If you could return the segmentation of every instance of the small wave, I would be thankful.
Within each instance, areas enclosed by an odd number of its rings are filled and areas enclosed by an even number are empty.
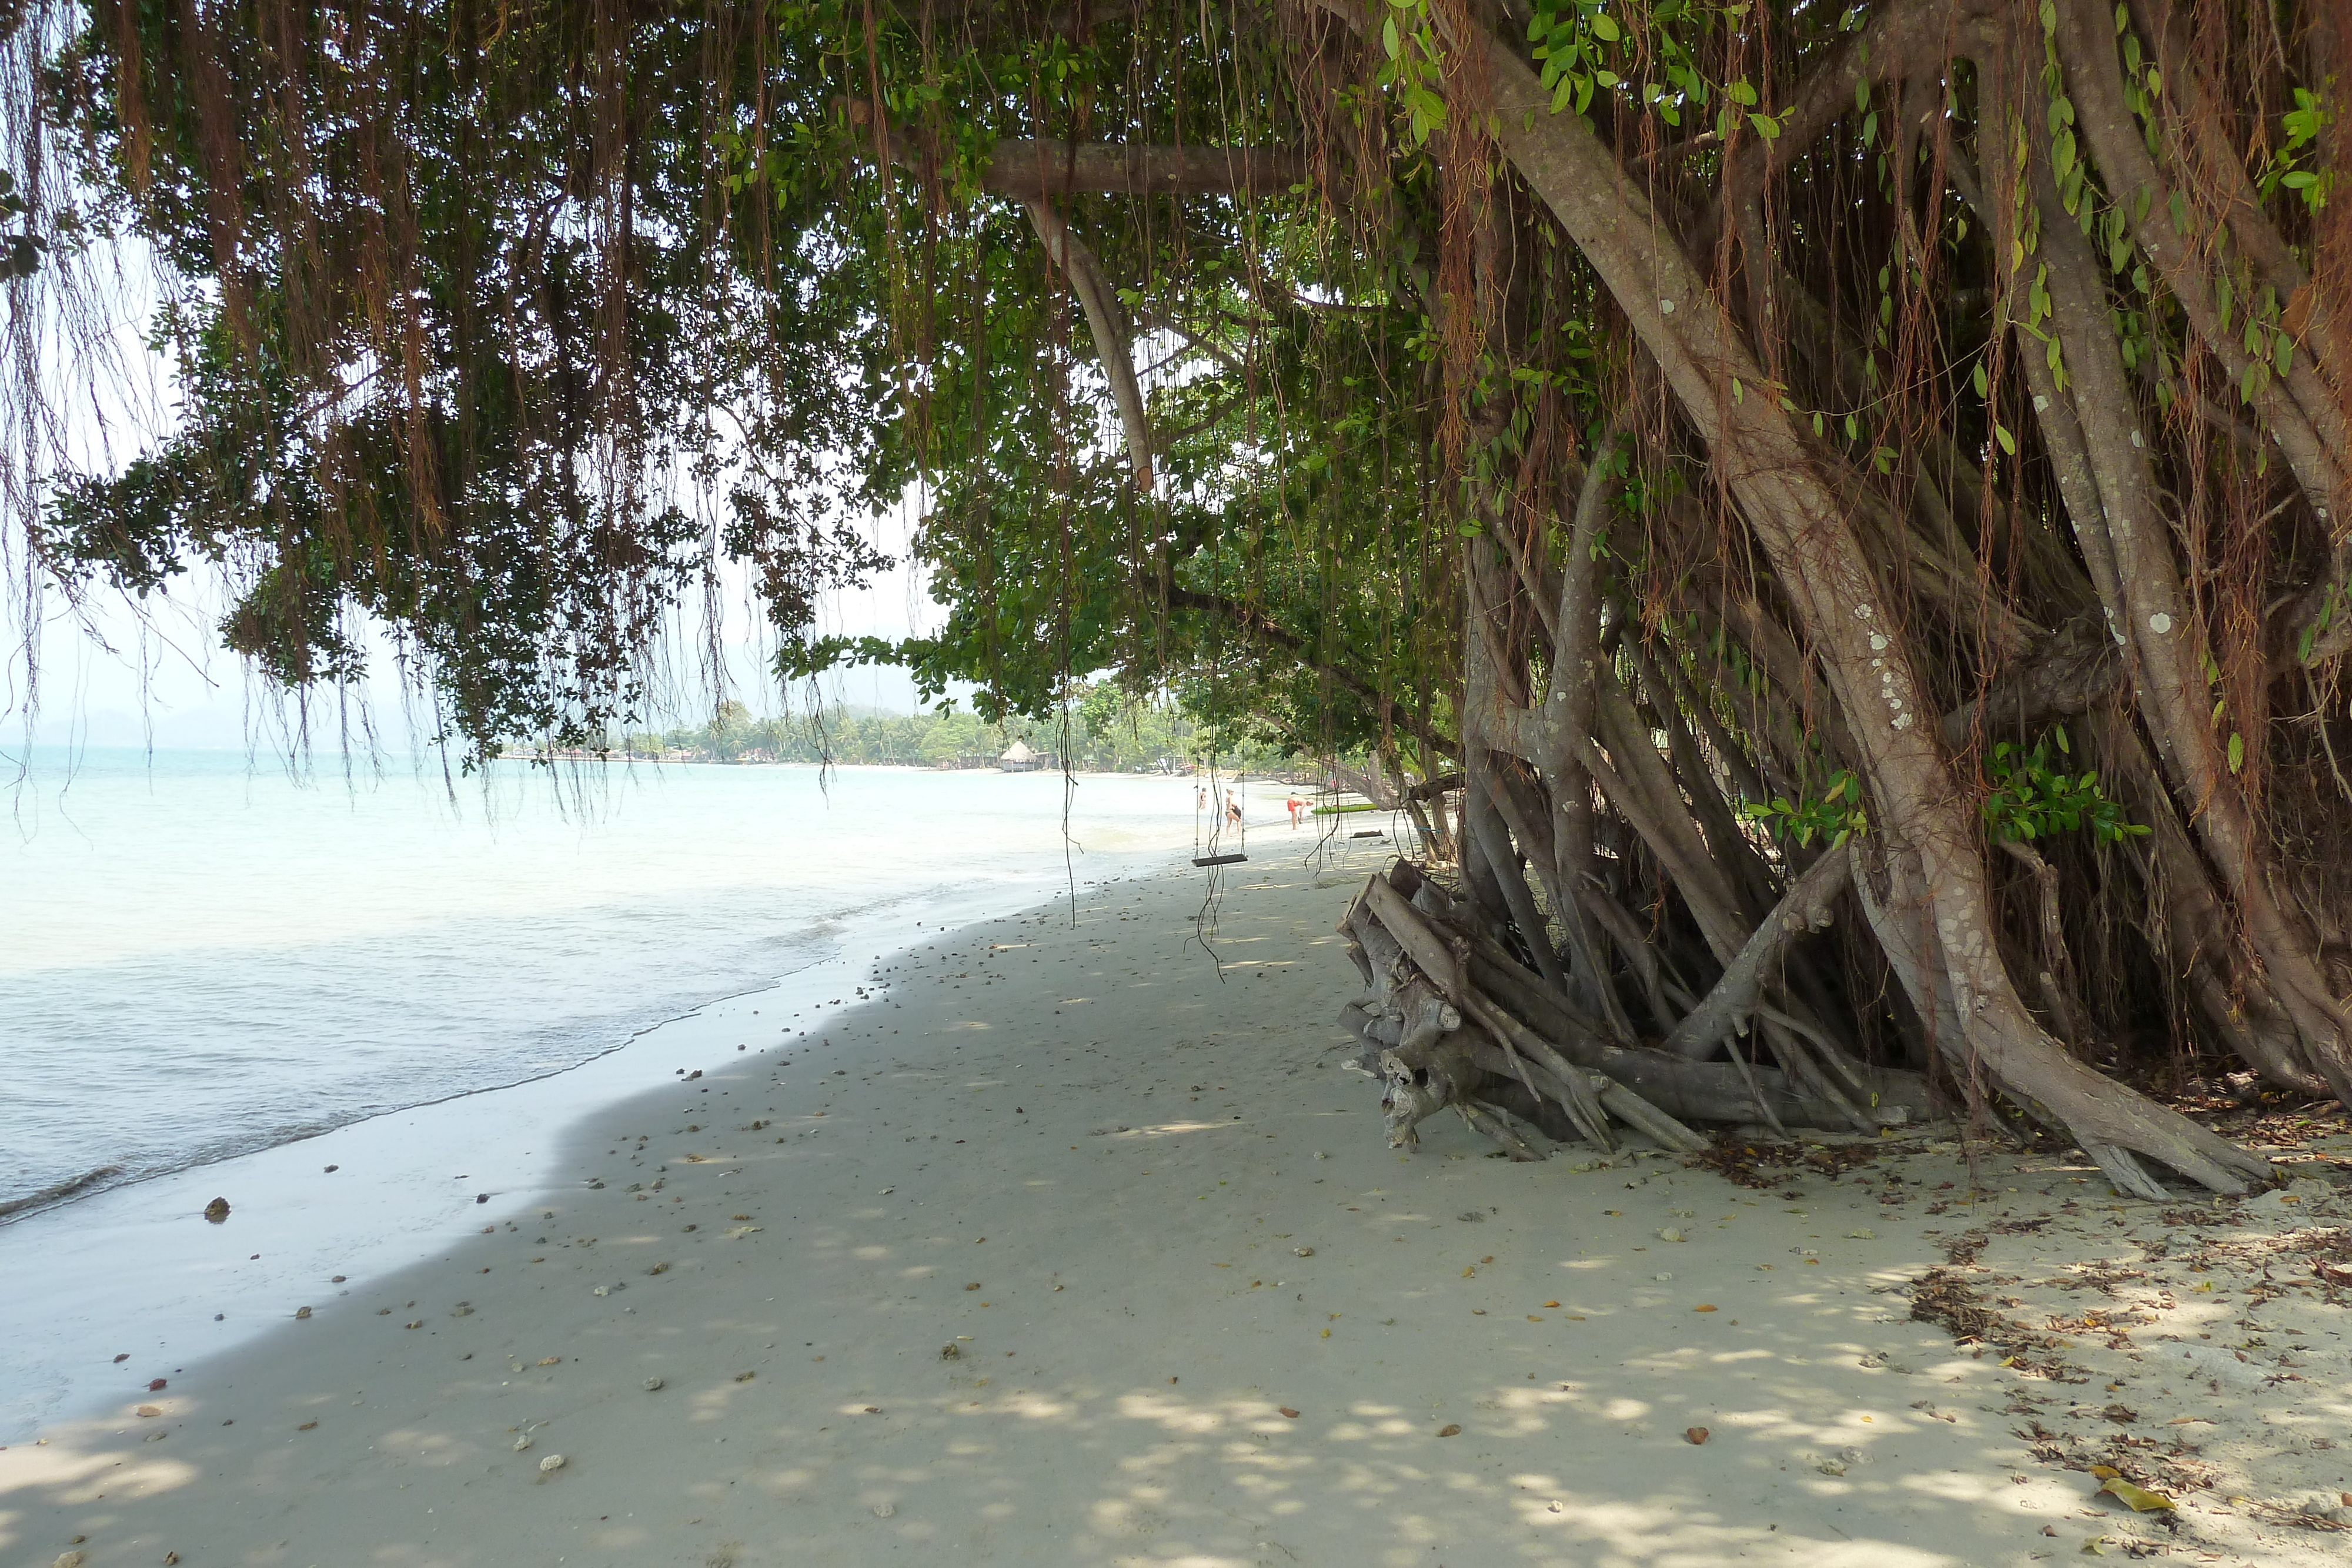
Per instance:
[[[111,1177],[121,1174],[123,1168],[119,1164],[101,1166],[26,1196],[0,1203],[0,1218],[5,1218],[78,1196]]]

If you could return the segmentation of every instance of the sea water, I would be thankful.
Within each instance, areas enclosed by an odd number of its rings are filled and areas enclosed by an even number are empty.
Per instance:
[[[113,1166],[102,1187],[226,1158],[400,1109],[560,1071],[612,1050],[658,1020],[828,961],[861,927],[956,925],[1028,904],[1059,886],[1182,861],[1199,832],[1194,781],[1180,777],[638,764],[586,764],[552,772],[517,762],[454,779],[429,764],[315,765],[308,777],[236,752],[39,751],[0,804],[0,1203]]]

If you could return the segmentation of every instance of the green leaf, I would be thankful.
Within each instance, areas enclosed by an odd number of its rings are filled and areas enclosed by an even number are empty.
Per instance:
[[[2243,766],[2245,748],[2242,735],[2234,732],[2229,737],[2227,747],[2229,771],[2233,775],[2240,773]]]
[[[1622,37],[1622,31],[1615,20],[1604,13],[1592,16],[1591,26],[1594,35],[1604,42],[1616,42]]]
[[[1759,135],[1769,141],[1777,140],[1782,131],[1778,120],[1768,115],[1751,112],[1748,117],[1750,123]]]
[[[1996,422],[1993,427],[1994,435],[2005,455],[2015,456],[2017,450],[2017,444],[2014,436],[2005,426]]]

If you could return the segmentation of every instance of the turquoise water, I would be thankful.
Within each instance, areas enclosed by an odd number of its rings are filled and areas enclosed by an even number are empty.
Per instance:
[[[1192,852],[1194,785],[1177,778],[1084,777],[1066,792],[1061,776],[803,768],[589,767],[553,777],[513,763],[470,780],[401,767],[304,781],[236,753],[36,752],[0,823],[0,1202],[112,1164],[131,1180],[284,1142],[373,1115],[560,1071],[614,1049],[645,1028],[712,998],[761,986],[839,955],[846,933],[880,916],[951,925],[1026,904],[1061,884],[1164,865]]]

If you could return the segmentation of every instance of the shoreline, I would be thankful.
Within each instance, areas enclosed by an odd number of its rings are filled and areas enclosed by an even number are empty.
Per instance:
[[[1973,1268],[2080,1316],[2171,1269],[2160,1249],[2189,1222],[2111,1204],[2091,1174],[2007,1155],[1980,1161],[1979,1190],[1953,1145],[1891,1140],[1749,1186],[1654,1154],[1507,1164],[1447,1120],[1411,1155],[1385,1148],[1373,1086],[1334,1065],[1352,1042],[1328,1019],[1354,979],[1328,928],[1365,868],[1274,864],[1218,883],[1169,873],[1088,888],[1076,930],[1052,905],[934,935],[885,964],[886,988],[800,1042],[753,1051],[748,1012],[713,1019],[693,1079],[595,1107],[564,1129],[549,1183],[402,1270],[282,1291],[263,1336],[205,1360],[125,1362],[111,1409],[0,1449],[0,1559],[240,1563],[792,1563],[897,1560],[1134,1565],[1821,1563],[1843,1568],[2032,1564],[2105,1542],[2234,1563],[2319,1564],[2339,1543],[2224,1496],[2285,1472],[2316,1489],[2344,1464],[2345,1357],[2324,1305],[2251,1291],[2223,1254],[2233,1238],[2292,1236],[2344,1200],[2315,1182],[2206,1217],[2205,1297],[2182,1281],[2131,1351],[2066,1336],[2081,1378],[2030,1375],[1910,1316],[1908,1297],[1932,1270]],[[2182,1497],[2176,1537],[2039,1450],[2149,1437],[2179,1448],[2183,1407],[2209,1461],[2270,1472]],[[2177,1354],[2212,1359],[2217,1387],[2149,1388]],[[2225,1334],[2260,1306],[2273,1348],[2225,1349]],[[1216,886],[1213,970],[1191,922]]]
[[[995,887],[957,899],[932,889],[821,915],[812,925],[830,931],[833,954],[644,1026],[582,1060],[501,1083],[478,1085],[121,1180],[106,1166],[31,1196],[0,1219],[0,1265],[16,1282],[0,1320],[0,1448],[30,1437],[39,1423],[86,1416],[98,1407],[85,1389],[124,1345],[181,1362],[229,1353],[273,1322],[264,1306],[330,1258],[351,1281],[407,1267],[445,1241],[550,1191],[557,1145],[574,1124],[660,1080],[647,1057],[670,1051],[706,1067],[720,1054],[711,1040],[776,1009],[816,1030],[846,1009],[832,998],[856,995],[877,967],[939,931],[1026,908],[1040,886]],[[238,1190],[227,1228],[187,1224],[216,1191]],[[1079,889],[1154,873],[1148,856],[1144,865],[1101,869]],[[124,1297],[118,1257],[138,1258],[141,1291]],[[454,1199],[441,1184],[457,1179],[457,1165],[482,1167]]]

